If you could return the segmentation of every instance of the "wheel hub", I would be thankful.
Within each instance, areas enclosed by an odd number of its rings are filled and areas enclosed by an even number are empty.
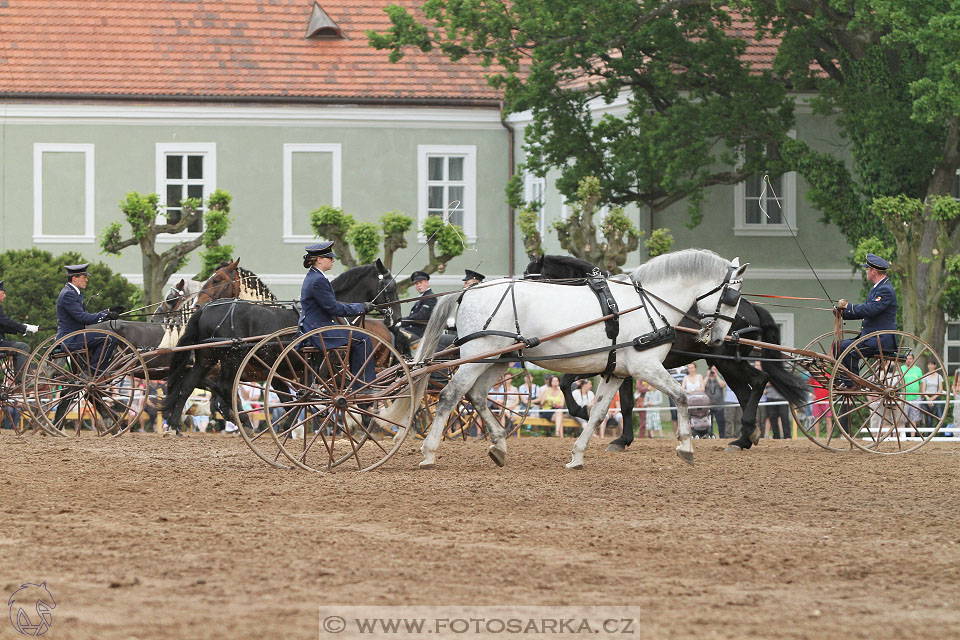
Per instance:
[[[336,397],[334,401],[335,406],[340,409],[345,409],[347,406],[347,399],[341,395]]]

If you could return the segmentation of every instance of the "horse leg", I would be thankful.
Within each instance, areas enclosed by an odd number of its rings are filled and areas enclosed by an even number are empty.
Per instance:
[[[430,430],[421,447],[424,458],[419,465],[419,469],[436,469],[436,454],[448,416],[455,408],[460,399],[472,388],[477,379],[491,365],[476,363],[470,363],[461,365],[440,394],[436,410]]]
[[[634,436],[632,416],[635,405],[635,401],[633,393],[634,385],[634,380],[631,376],[624,379],[620,387],[620,392],[621,410],[623,418],[622,431],[621,435],[610,443],[605,451],[609,452],[622,452],[634,441]]]
[[[191,368],[184,377],[181,383],[179,394],[174,403],[169,411],[167,418],[168,426],[178,434],[182,423],[182,413],[185,405],[189,397],[202,379],[206,376],[212,366],[204,362],[199,362]]]
[[[644,362],[640,366],[630,370],[633,375],[647,382],[662,392],[675,402],[678,417],[677,438],[680,442],[676,449],[678,456],[686,462],[692,465],[694,461],[694,457],[686,394],[681,386],[667,371],[659,362],[653,363],[657,366],[653,366],[648,362]]]
[[[606,419],[608,409],[621,384],[622,379],[611,376],[608,380],[601,381],[596,394],[595,403],[588,420],[583,427],[582,432],[575,442],[572,453],[571,461],[566,464],[566,468],[579,470],[583,468],[583,461],[584,453],[596,426],[602,420]]]
[[[488,448],[488,456],[500,467],[505,466],[506,452],[506,445],[505,430],[493,414],[487,404],[487,396],[489,391],[508,367],[504,365],[492,365],[477,378],[470,390],[466,394],[468,399],[479,413],[486,431],[490,438],[491,444]]]
[[[756,422],[757,409],[769,376],[746,361],[736,362],[723,360],[715,362],[718,370],[737,397],[743,411],[743,415],[741,419],[741,433],[738,439],[729,443],[726,450],[731,451],[747,450],[760,441],[760,430]]]

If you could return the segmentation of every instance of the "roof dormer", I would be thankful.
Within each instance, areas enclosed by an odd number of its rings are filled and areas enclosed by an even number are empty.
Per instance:
[[[306,32],[306,38],[322,39],[333,38],[343,38],[342,30],[326,13],[316,1],[315,1]]]

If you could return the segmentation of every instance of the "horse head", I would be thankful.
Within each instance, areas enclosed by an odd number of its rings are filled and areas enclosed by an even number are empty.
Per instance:
[[[378,280],[376,293],[374,297],[374,302],[381,304],[390,304],[390,306],[381,309],[387,321],[388,326],[393,326],[402,318],[402,312],[399,300],[395,279],[379,258],[374,263],[378,276]]]
[[[698,312],[702,328],[698,336],[700,341],[712,347],[718,346],[722,344],[736,318],[741,298],[740,290],[743,282],[743,274],[750,263],[740,265],[738,256],[728,263],[723,280],[705,293],[696,298]]]
[[[239,297],[240,290],[239,263],[239,258],[220,266],[203,284],[195,301],[194,308],[200,307],[215,299]]]
[[[543,268],[545,256],[544,254],[540,254],[529,262],[523,273],[523,279],[534,278],[543,278]]]

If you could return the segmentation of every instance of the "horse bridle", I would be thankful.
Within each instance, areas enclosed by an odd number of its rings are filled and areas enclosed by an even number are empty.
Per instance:
[[[703,321],[709,318],[726,320],[733,324],[737,318],[719,313],[723,305],[734,307],[738,304],[742,293],[737,289],[732,288],[732,285],[742,285],[744,279],[731,279],[731,277],[739,267],[729,264],[723,282],[712,289],[696,298],[697,303],[698,302],[721,290],[714,313],[698,313],[699,322],[703,327],[712,326],[713,322],[705,323]]]
[[[197,298],[195,302],[195,307],[200,307],[200,296],[205,295],[210,298],[210,301],[225,298],[235,298],[239,297],[240,289],[240,275],[239,271],[234,271],[235,277],[227,277],[226,282],[219,284],[212,293],[206,293],[203,289],[197,294]],[[227,287],[231,287],[232,295],[226,296],[222,295],[225,291]],[[221,271],[219,270],[213,274],[215,275]]]
[[[392,276],[388,277],[383,274],[378,272],[378,278],[379,284],[377,292],[373,299],[374,301],[383,294],[384,301],[383,306],[378,305],[378,309],[384,316],[387,320],[387,324],[391,327],[394,325],[394,321],[392,305],[399,303],[399,298],[394,301],[387,300],[387,288],[393,280]]]

